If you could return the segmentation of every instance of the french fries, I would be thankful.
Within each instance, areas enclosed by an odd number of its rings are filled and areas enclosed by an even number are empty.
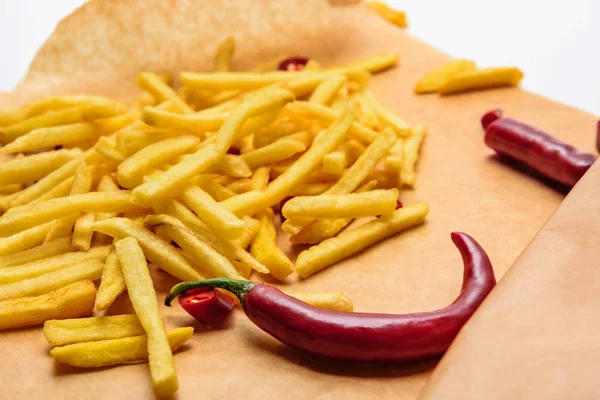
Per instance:
[[[72,344],[51,349],[50,353],[56,360],[62,363],[81,368],[95,368],[123,364],[130,364],[147,362],[150,356],[152,366],[152,353],[149,348],[150,341],[147,336],[136,336],[117,339],[112,339]],[[193,336],[193,327],[184,327],[171,330],[165,334],[168,341],[169,351],[174,351]],[[158,396],[165,396],[177,390],[177,381],[162,383],[154,388]]]
[[[10,254],[0,256],[0,266],[4,267],[8,267],[22,265],[31,262],[66,253],[71,250],[70,241],[67,237],[55,240],[24,250],[18,251],[11,250]],[[45,236],[42,233],[41,236]]]
[[[383,18],[393,24],[401,28],[406,28],[408,25],[406,15],[406,13],[402,11],[398,11],[391,8],[383,2],[370,0],[367,4],[370,7],[375,11]]]
[[[97,138],[98,134],[92,125],[88,123],[77,123],[68,125],[36,129],[14,140],[0,149],[0,153],[6,154],[24,152],[29,152],[53,147],[58,145],[62,145]]]
[[[27,183],[36,181],[52,172],[62,165],[81,154],[78,149],[68,150],[61,149],[61,150],[47,152],[35,154],[20,158],[16,158],[12,160],[0,163],[0,184],[1,186],[17,183]]]
[[[229,37],[219,45],[216,53],[213,65],[213,72],[226,72],[230,70],[232,57],[235,50],[235,42],[233,38]]]
[[[464,72],[473,71],[477,69],[476,65],[473,61],[460,59],[451,61],[425,75],[416,85],[414,91],[418,94],[423,94],[435,92],[438,92],[448,79],[455,75],[460,74]]]
[[[301,278],[305,278],[376,243],[396,233],[424,222],[429,209],[427,203],[419,202],[397,210],[393,213],[371,221],[355,229],[344,231],[337,236],[326,240],[300,253],[297,260],[296,269]]]
[[[137,81],[138,86],[149,93],[155,98],[159,100],[160,102],[169,101],[181,112],[186,113],[192,113],[193,109],[183,101],[171,87],[157,74],[150,72],[144,72],[139,75]]]
[[[298,153],[304,152],[306,150],[306,146],[301,142],[293,140],[288,140],[284,138],[267,145],[258,149],[242,154],[241,157],[248,165],[252,169],[254,169],[287,159]]]
[[[158,303],[152,280],[150,276],[143,251],[135,238],[129,237],[116,242],[115,246],[131,302],[138,318],[147,335],[147,349],[151,375],[154,391],[157,396],[169,396],[178,390],[178,381],[172,354],[163,320],[159,312]]]
[[[260,217],[260,227],[252,241],[251,246],[251,255],[268,268],[272,276],[277,279],[282,280],[294,272],[294,266],[287,256],[277,247],[276,240],[276,231],[273,220],[274,214],[272,208],[267,208],[262,213]]]
[[[43,333],[48,343],[52,346],[63,346],[69,344],[121,338],[135,336],[144,335],[145,332],[139,321],[137,316],[133,314],[122,315],[95,317],[71,319],[49,320],[44,323]]]
[[[105,261],[100,284],[96,298],[95,308],[99,311],[101,311],[106,309],[115,301],[117,297],[125,291],[126,287],[123,275],[116,251],[113,246],[108,254]]]
[[[402,184],[411,188],[414,187],[416,178],[415,173],[415,166],[417,162],[420,148],[425,137],[427,130],[425,126],[418,125],[412,128],[410,136],[405,140],[403,148],[402,159],[402,166],[400,174],[400,179]]]
[[[95,295],[95,287],[92,281],[88,280],[83,280],[41,295],[32,297],[26,297],[12,298],[0,301],[0,330],[19,328],[41,324],[48,320],[55,319],[73,318],[91,314],[93,310]]]
[[[447,95],[469,91],[501,87],[505,87],[518,86],[523,77],[523,73],[518,68],[510,67],[500,67],[498,68],[490,68],[478,70],[469,70],[450,76],[438,89],[438,93],[442,95]]]
[[[30,249],[43,243],[52,226],[52,223],[46,223],[17,233],[5,238],[0,238],[0,255],[5,256],[14,253]]]
[[[354,305],[347,296],[342,293],[330,292],[314,292],[316,293],[307,292],[305,293],[287,293],[287,294],[313,306],[319,308],[332,311],[353,312],[354,310]]]
[[[203,112],[188,114],[180,114],[159,109],[155,107],[147,107],[142,110],[141,120],[148,125],[158,128],[165,129],[170,129],[182,131],[198,135],[202,135],[206,132],[213,131],[219,129],[229,114],[224,112],[216,113],[211,113]]]

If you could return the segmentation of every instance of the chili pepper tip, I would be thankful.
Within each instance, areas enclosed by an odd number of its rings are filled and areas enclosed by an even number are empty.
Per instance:
[[[483,115],[481,119],[481,123],[484,129],[486,129],[488,125],[489,125],[498,119],[502,118],[502,114],[503,116],[502,110],[498,109],[495,109],[490,111]]]
[[[242,304],[245,295],[255,286],[262,283],[242,280],[223,278],[214,278],[205,280],[182,282],[174,286],[166,297],[164,301],[165,306],[170,306],[174,298],[185,292],[196,288],[205,287],[220,288],[228,291],[236,295]]]

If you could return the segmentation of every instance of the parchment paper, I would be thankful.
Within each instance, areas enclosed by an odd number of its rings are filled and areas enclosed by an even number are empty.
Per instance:
[[[412,87],[423,74],[450,59],[377,17],[362,4],[330,6],[325,0],[296,1],[244,0],[213,1],[107,0],[89,2],[60,24],[33,62],[27,77],[8,100],[15,104],[40,95],[78,92],[108,94],[125,100],[133,98],[135,77],[140,70],[209,70],[218,40],[233,34],[238,43],[234,66],[241,70],[281,54],[315,56],[322,64],[338,63],[381,52],[398,52],[403,57],[398,68],[374,77],[371,86],[380,100],[411,123],[424,123],[430,127],[418,168],[417,189],[402,193],[402,201],[428,200],[432,209],[426,224],[388,240],[303,282],[292,277],[285,288],[300,291],[343,291],[353,300],[357,311],[390,312],[398,313],[431,310],[448,305],[459,292],[463,266],[448,234],[454,230],[465,231],[475,237],[488,252],[500,278],[564,198],[562,192],[498,161],[484,145],[479,119],[483,112],[496,107],[504,108],[506,114],[543,128],[585,150],[592,151],[595,119],[590,115],[516,89],[505,89],[447,97],[412,95]],[[197,329],[193,339],[175,356],[180,382],[179,398],[314,399],[387,398],[414,399],[421,392],[437,360],[394,367],[354,366],[310,357],[282,345],[249,323],[241,311],[237,311],[227,329],[208,329],[197,325],[178,306],[163,310],[168,328],[191,324]],[[93,370],[78,370],[55,364],[39,328],[0,333],[0,378],[3,399],[13,397],[57,399],[104,398],[152,398],[147,364]],[[162,273],[154,274],[161,298],[174,281]],[[110,312],[117,313],[129,310],[123,298]]]

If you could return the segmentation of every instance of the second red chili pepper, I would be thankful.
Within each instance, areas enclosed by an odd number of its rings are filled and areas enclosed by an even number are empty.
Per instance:
[[[451,237],[461,254],[464,264],[463,288],[460,295],[452,304],[438,311],[399,315],[388,314],[348,313],[318,309],[289,296],[274,287],[255,282],[219,278],[192,282],[184,282],[174,286],[164,302],[168,307],[174,297],[198,287],[217,287],[225,289],[237,295],[248,318],[259,327],[285,344],[315,354],[332,358],[361,362],[402,362],[438,356],[445,352],[462,327],[472,315],[495,285],[495,279],[492,266],[486,253],[473,238],[463,233],[452,233]]]

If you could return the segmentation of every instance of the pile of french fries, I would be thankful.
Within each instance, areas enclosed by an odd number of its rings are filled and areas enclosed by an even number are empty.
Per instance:
[[[415,166],[427,129],[420,125],[411,126],[378,102],[366,85],[373,74],[395,66],[397,55],[385,54],[326,69],[311,59],[302,71],[276,71],[278,59],[246,72],[230,72],[234,42],[228,38],[218,48],[212,73],[180,73],[181,90],[173,90],[168,74],[141,72],[137,82],[143,93],[130,108],[104,97],[80,95],[48,98],[16,108],[0,109],[0,152],[13,158],[0,165],[0,330],[44,323],[44,333],[57,360],[74,366],[92,367],[148,361],[156,395],[171,395],[178,387],[172,352],[192,336],[192,327],[165,330],[147,261],[180,280],[193,280],[216,277],[248,279],[253,271],[283,280],[295,272],[303,279],[385,238],[424,221],[429,208],[425,202],[397,208],[400,189],[415,185]],[[352,304],[340,293],[295,295],[299,298],[322,308],[352,311]],[[136,315],[77,318],[105,310],[126,291]],[[277,244],[279,212],[282,230],[290,234],[290,242],[312,245],[300,253],[295,264]],[[344,230],[353,220],[367,217],[371,220],[355,228]]]

